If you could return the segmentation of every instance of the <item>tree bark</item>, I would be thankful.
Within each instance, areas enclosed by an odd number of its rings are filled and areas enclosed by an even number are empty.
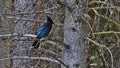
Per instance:
[[[31,33],[32,29],[32,26],[35,24],[31,21],[16,20],[15,19],[14,25],[14,29],[13,27],[14,32],[12,33],[16,33],[22,36],[17,36],[13,37],[13,43],[12,50],[12,54],[13,58],[15,56],[26,56],[30,55],[30,49],[31,43],[29,42],[27,37],[22,37],[23,34]],[[13,12],[17,15],[15,16],[18,16],[22,18],[24,17],[28,19],[33,19],[34,17],[34,15],[33,14],[25,15],[24,14],[22,15],[23,14],[19,15],[16,14],[23,13],[29,13],[34,11],[33,4],[34,4],[34,0],[14,0],[14,5],[15,11]],[[28,64],[29,60],[30,59],[12,59],[12,65],[11,63],[12,68],[17,68],[15,67],[20,68],[29,68],[31,67],[29,63]]]
[[[60,2],[64,4],[66,6],[65,13],[64,29],[64,43],[66,44],[66,48],[65,49],[62,53],[62,59],[64,63],[69,67],[67,68],[86,68],[87,65],[86,62],[88,55],[87,49],[88,47],[85,43],[85,37],[88,35],[89,31],[87,24],[83,19],[84,18],[83,15],[84,14],[88,13],[86,11],[87,0],[78,0],[80,1],[76,0],[61,0]],[[62,68],[66,68],[66,67],[62,65]]]

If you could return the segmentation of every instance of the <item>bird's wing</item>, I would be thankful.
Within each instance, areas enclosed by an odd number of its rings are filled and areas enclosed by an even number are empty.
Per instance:
[[[37,34],[38,36],[41,32],[42,30],[43,32],[46,27],[45,26],[41,26],[38,31]]]

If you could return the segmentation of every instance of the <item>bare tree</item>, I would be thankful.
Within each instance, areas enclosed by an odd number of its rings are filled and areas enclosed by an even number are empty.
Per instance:
[[[9,13],[4,14],[0,10],[0,15],[1,19],[0,20],[4,21],[4,23],[0,22],[1,25],[7,26],[8,29],[4,28],[0,25],[1,33],[0,32],[0,37],[4,37],[3,38],[0,39],[2,41],[0,44],[3,48],[0,50],[6,50],[7,54],[5,57],[0,53],[1,58],[0,61],[11,60],[11,67],[14,68],[18,67],[19,68],[29,68],[33,67],[46,68],[77,68],[82,68],[103,67],[107,68],[112,67],[110,68],[116,67],[116,68],[120,66],[119,55],[120,50],[119,49],[119,37],[120,31],[119,26],[120,28],[119,21],[119,5],[113,5],[115,1],[111,0],[109,3],[107,0],[98,0],[100,1],[92,0],[83,0],[34,0],[11,0],[7,2],[11,5],[12,8],[7,7],[5,7],[15,12],[8,14]],[[44,20],[46,16],[51,16],[55,24],[54,23],[53,29],[49,36],[44,40],[42,40],[39,48],[37,49],[31,49],[31,38],[29,37],[35,37],[37,36],[32,34],[40,27],[41,23],[46,22],[42,20]],[[3,40],[5,36],[6,39],[6,37],[10,37],[9,43],[7,45]],[[12,19],[12,21],[7,21],[12,23],[9,26],[9,23],[6,24],[6,19]],[[63,38],[63,30],[62,32],[64,26],[64,41]],[[10,55],[9,52],[9,47],[11,47],[10,50]],[[87,45],[89,44],[92,48],[91,48]],[[4,44],[5,45],[5,49],[3,49]],[[12,46],[10,43],[12,40]],[[7,63],[9,67],[9,63],[5,62],[6,63]],[[36,23],[34,22],[40,22],[38,23],[34,24]],[[3,34],[1,32],[5,31]],[[88,55],[88,50],[90,51],[89,53]],[[3,8],[2,5],[0,8]],[[13,8],[13,4],[14,2],[14,6]],[[14,19],[14,23],[12,22]],[[3,62],[2,64],[0,66],[2,66]],[[63,23],[64,20],[64,25]]]

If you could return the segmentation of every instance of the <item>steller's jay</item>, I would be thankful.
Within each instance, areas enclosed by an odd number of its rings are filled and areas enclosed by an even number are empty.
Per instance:
[[[42,25],[39,29],[37,33],[37,35],[36,39],[33,44],[32,46],[36,49],[38,48],[40,43],[40,39],[46,37],[49,33],[51,30],[53,22],[51,18],[49,17],[47,17],[47,22]]]

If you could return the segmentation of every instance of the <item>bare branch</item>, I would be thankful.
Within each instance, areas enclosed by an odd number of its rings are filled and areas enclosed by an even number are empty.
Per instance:
[[[67,5],[68,4],[59,0],[56,0],[56,2],[60,5],[68,8],[70,12],[71,11],[72,11],[71,7]]]
[[[27,13],[26,12],[24,13],[10,14],[4,14],[0,13],[0,17],[5,18],[11,19],[15,19],[20,20],[27,21],[40,22],[46,22],[42,20],[33,19],[29,19],[22,17],[22,18],[19,16],[17,15],[27,15],[41,13],[54,14],[64,14],[62,13],[57,13],[49,11],[55,9],[59,7],[59,5],[55,5],[57,6],[54,6],[50,8],[40,11],[31,12]]]
[[[113,68],[113,56],[110,50],[107,46],[103,45],[100,44],[93,40],[89,38],[86,38],[86,39],[94,44],[99,47],[107,49],[110,54],[111,58],[111,68]]]
[[[4,37],[15,36],[19,36],[32,37],[36,37],[36,35],[30,34],[24,34],[22,35],[14,33],[15,34],[6,34],[0,35],[0,37]]]
[[[54,56],[50,55],[52,57],[55,59],[67,68],[69,68],[68,65],[67,65],[63,62]]]
[[[26,15],[39,13],[45,13],[52,14],[56,14],[53,12],[51,12],[49,11],[57,8],[61,6],[57,5],[55,6],[54,6],[50,8],[40,11],[38,11],[27,13],[18,13],[14,15],[19,15],[23,14]],[[64,14],[62,13],[56,13],[58,14]]]
[[[8,60],[13,59],[38,59],[45,60],[53,62],[60,64],[57,60],[51,58],[45,57],[36,57],[24,56],[14,56],[12,57],[11,57],[0,59],[0,61]]]
[[[46,22],[42,20],[32,19],[23,18],[22,16],[22,18],[18,16],[17,16],[14,14],[4,14],[0,13],[0,17],[4,18],[13,19],[20,20],[27,21],[40,22]]]
[[[97,32],[92,34],[97,35],[108,34],[113,34],[111,33],[116,34],[120,34],[120,32],[112,31],[107,31],[103,32]]]

